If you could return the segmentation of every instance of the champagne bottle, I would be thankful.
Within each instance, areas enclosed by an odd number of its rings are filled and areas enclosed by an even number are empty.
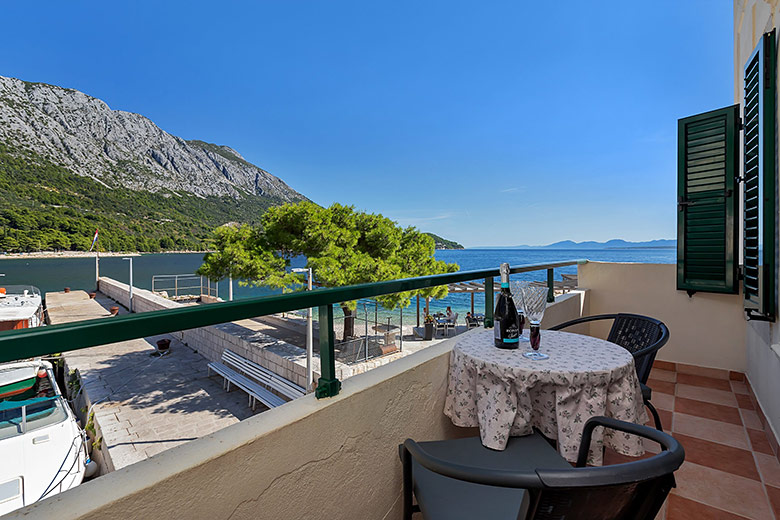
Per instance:
[[[497,301],[494,313],[494,342],[496,347],[506,349],[516,349],[519,345],[519,326],[518,313],[515,305],[513,301],[509,287],[509,263],[502,263],[500,267],[501,285],[501,289]]]

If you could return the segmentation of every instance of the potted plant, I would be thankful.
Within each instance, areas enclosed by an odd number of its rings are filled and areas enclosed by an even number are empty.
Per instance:
[[[426,314],[424,322],[424,340],[430,340],[433,338],[434,328],[434,319],[430,314]]]
[[[165,353],[169,350],[170,346],[171,340],[167,338],[162,338],[164,339],[161,339],[156,342],[157,345],[157,349],[160,354],[164,354]]]

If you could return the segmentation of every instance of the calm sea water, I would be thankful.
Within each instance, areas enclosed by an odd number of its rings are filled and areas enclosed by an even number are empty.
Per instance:
[[[598,261],[654,263],[675,263],[677,253],[672,249],[578,250],[533,250],[467,249],[463,250],[442,250],[435,252],[438,259],[459,264],[462,270],[493,268],[505,261],[513,265],[583,259]],[[90,291],[95,289],[95,258],[68,258],[64,259],[0,259],[0,272],[5,274],[0,283],[8,285],[19,284],[33,284],[43,292],[60,291],[65,287]],[[134,276],[134,286],[147,289],[152,289],[152,275],[193,273],[201,264],[203,255],[199,253],[147,254],[133,258]],[[129,278],[129,262],[119,257],[100,258],[100,274],[127,283]],[[470,296],[466,294],[453,294],[442,300],[431,302],[431,308],[436,311],[443,310],[449,305],[463,316],[470,306]],[[234,298],[238,299],[271,294],[276,291],[260,287],[242,287],[234,283]],[[539,280],[546,279],[546,272],[517,274],[520,279]],[[414,303],[404,311],[404,323],[411,323],[415,318],[416,308]],[[556,270],[556,278],[560,278],[560,273],[576,273],[576,265]],[[475,307],[480,310],[484,305],[484,296],[478,293],[475,297]],[[227,298],[227,281],[219,283],[219,295]],[[379,313],[384,316],[397,316],[400,311],[391,312],[380,309]],[[295,267],[304,265],[303,259],[293,262]],[[359,312],[365,312],[361,305]],[[373,307],[368,312],[373,313]]]

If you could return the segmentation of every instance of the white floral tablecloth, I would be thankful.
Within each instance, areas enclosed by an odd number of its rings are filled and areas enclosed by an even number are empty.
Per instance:
[[[549,359],[534,362],[521,354],[531,349],[527,343],[521,343],[519,349],[505,350],[493,347],[493,329],[483,329],[462,335],[451,353],[449,380],[444,412],[457,427],[479,427],[484,446],[498,450],[505,449],[508,437],[531,434],[534,427],[550,439],[557,439],[560,455],[572,462],[576,461],[584,423],[592,416],[605,416],[642,425],[647,420],[633,358],[629,352],[617,345],[597,338],[558,331],[541,331],[541,352],[548,354]],[[635,436],[598,427],[594,432],[588,463],[595,465],[602,464],[602,448],[604,444],[625,455],[638,456],[644,453],[642,440]]]

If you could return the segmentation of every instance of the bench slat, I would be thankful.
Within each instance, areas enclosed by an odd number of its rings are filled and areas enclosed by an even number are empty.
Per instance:
[[[293,383],[264,367],[233,352],[228,349],[224,349],[222,357],[223,361],[238,368],[242,371],[291,399],[305,395],[305,389]]]
[[[270,408],[273,408],[285,403],[285,400],[252,380],[221,363],[209,363],[209,368],[213,370],[218,374],[240,388],[244,391],[257,399]]]

